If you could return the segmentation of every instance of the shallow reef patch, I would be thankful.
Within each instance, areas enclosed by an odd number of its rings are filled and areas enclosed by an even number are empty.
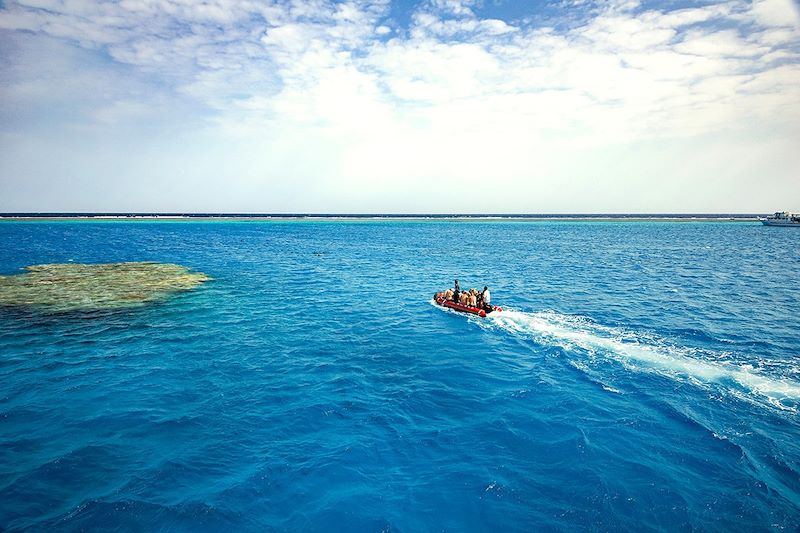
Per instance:
[[[0,276],[0,306],[31,307],[51,312],[88,311],[115,309],[138,306],[151,302],[163,300],[175,293],[192,289],[211,278],[200,272],[194,272],[181,265],[152,262],[126,262],[105,264],[50,264],[27,266],[24,273],[5,276]]]

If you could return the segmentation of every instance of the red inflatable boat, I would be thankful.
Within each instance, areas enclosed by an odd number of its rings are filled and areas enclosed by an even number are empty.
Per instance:
[[[477,315],[481,317],[486,317],[487,313],[503,311],[501,307],[493,306],[491,310],[487,310],[475,307],[466,306],[449,300],[445,300],[442,298],[435,298],[435,300],[438,305],[452,309],[456,311],[473,314]]]

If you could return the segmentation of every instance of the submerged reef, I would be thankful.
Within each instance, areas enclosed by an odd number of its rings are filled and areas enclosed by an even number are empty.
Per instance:
[[[127,262],[106,264],[52,264],[27,266],[24,273],[0,277],[0,306],[21,306],[38,308],[50,312],[90,311],[126,308],[161,300],[177,292],[192,289],[211,278],[202,273],[192,271],[180,265],[149,262]]]

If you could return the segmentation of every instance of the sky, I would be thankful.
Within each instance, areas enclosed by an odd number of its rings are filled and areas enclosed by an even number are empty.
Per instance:
[[[0,0],[0,212],[488,213],[761,213],[800,209],[800,4],[795,0],[657,1],[637,0],[402,0]]]

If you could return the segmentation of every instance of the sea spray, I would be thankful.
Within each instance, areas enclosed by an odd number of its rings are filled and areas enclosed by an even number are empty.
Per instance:
[[[486,328],[503,330],[516,335],[525,336],[539,343],[558,346],[568,351],[580,350],[589,354],[613,359],[633,370],[655,371],[673,378],[683,378],[696,383],[705,384],[716,383],[744,390],[765,400],[772,405],[784,409],[795,410],[800,399],[800,383],[790,379],[765,375],[751,366],[722,361],[718,354],[710,354],[687,347],[673,345],[666,340],[657,337],[599,325],[586,318],[566,315],[550,311],[528,312],[506,310],[490,314],[485,320],[477,319],[476,323]]]

